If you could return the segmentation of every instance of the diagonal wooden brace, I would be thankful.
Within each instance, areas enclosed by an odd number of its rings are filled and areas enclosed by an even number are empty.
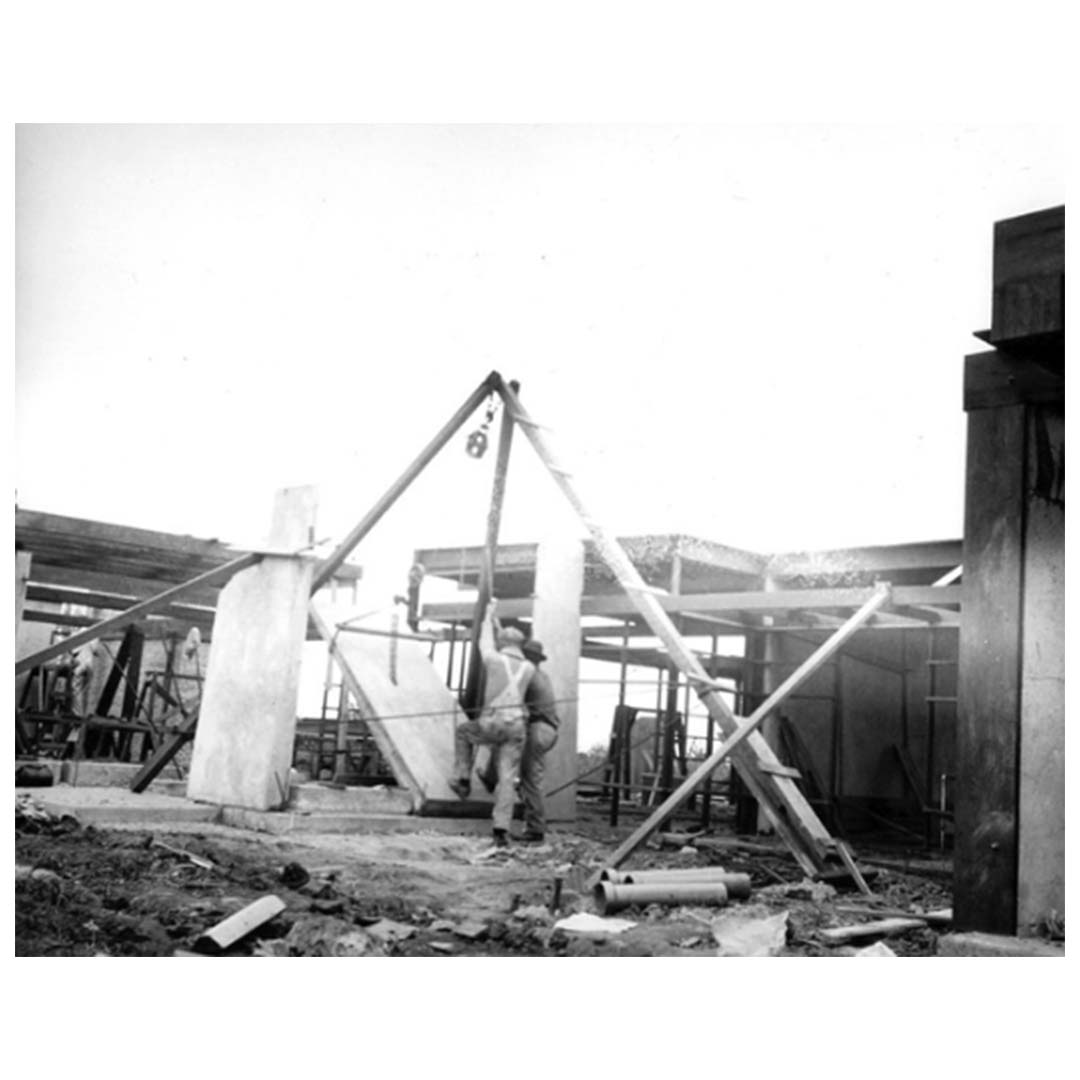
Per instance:
[[[771,712],[834,653],[890,599],[891,589],[886,583],[878,586],[870,600],[809,657],[746,720],[741,721],[738,729],[717,748],[613,854],[607,868],[615,869],[660,826],[714,772],[716,768],[753,734]],[[706,684],[697,690],[704,701],[706,695],[717,693],[713,686]],[[766,766],[762,771],[771,772],[772,766]]]
[[[668,650],[673,661],[686,676],[700,685],[711,680],[619,544],[594,520],[570,480],[570,473],[559,464],[542,428],[533,422],[511,388],[498,376],[495,386],[555,481],[590,532],[599,553],[633,603]],[[777,832],[807,874],[814,874],[824,868],[825,854],[832,846],[833,839],[791,778],[771,774],[760,767],[781,764],[772,749],[758,731],[752,729],[735,740],[730,753],[739,773]],[[739,733],[742,726],[714,687],[706,687],[701,699],[722,733],[729,738]],[[887,594],[876,605],[884,604]]]

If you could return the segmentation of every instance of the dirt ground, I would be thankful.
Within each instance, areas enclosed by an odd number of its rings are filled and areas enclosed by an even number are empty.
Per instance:
[[[205,824],[163,828],[97,828],[47,814],[23,796],[16,804],[16,956],[183,956],[217,951],[200,937],[219,922],[269,893],[280,898],[285,909],[226,950],[229,956],[681,955],[718,956],[718,919],[761,923],[787,913],[774,956],[852,956],[873,938],[834,948],[817,939],[819,930],[877,919],[876,908],[931,912],[951,904],[943,876],[877,868],[873,898],[808,882],[782,850],[741,849],[734,838],[702,839],[698,848],[667,836],[631,857],[628,868],[714,866],[751,875],[752,896],[723,908],[650,906],[617,913],[637,924],[623,933],[592,936],[556,928],[555,921],[578,912],[596,913],[584,883],[630,828],[611,829],[597,820],[554,831],[546,844],[495,852],[485,837],[452,835],[431,831],[388,835],[306,834],[280,837]],[[937,933],[922,927],[886,940],[895,955],[934,956]],[[551,913],[556,876],[561,878],[559,912]]]

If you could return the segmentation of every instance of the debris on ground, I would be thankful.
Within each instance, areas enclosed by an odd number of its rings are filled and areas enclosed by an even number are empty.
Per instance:
[[[713,920],[711,926],[712,935],[717,945],[716,956],[760,957],[779,955],[785,948],[788,932],[788,914],[786,910],[775,915],[767,915],[760,906],[748,907],[743,910],[726,913]]]
[[[557,921],[554,925],[554,929],[577,934],[618,934],[637,926],[635,922],[624,919],[609,917],[603,917],[583,912],[579,913]]]
[[[478,859],[491,846],[488,837],[427,830],[388,834],[263,834],[214,825],[99,828],[45,812],[28,794],[16,799],[16,955],[195,956],[199,937],[261,898],[274,894],[284,906],[281,911],[215,955],[234,956],[463,956],[491,955],[715,957],[722,947],[713,930],[719,911],[694,902],[633,904],[617,919],[602,919],[587,884],[604,869],[612,851],[633,826],[618,831],[586,815],[571,829],[551,829],[544,845],[510,845],[493,858]],[[853,938],[853,945],[827,944],[821,933],[890,918],[923,919],[918,927],[888,938],[892,954],[932,957],[952,896],[939,876],[882,868],[871,897],[852,898],[807,877],[779,846],[717,835],[674,833],[679,846],[641,848],[625,870],[686,871],[687,864],[750,877],[751,900],[734,896],[723,914],[770,926],[769,934],[751,944],[782,956],[861,956],[874,937]],[[725,950],[749,949],[724,933]]]
[[[853,955],[857,957],[895,957],[898,955],[890,948],[884,942],[880,941],[869,946],[856,950]]]

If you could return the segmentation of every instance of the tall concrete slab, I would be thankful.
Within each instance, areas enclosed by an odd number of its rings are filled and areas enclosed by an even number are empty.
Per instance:
[[[359,630],[383,630],[374,634],[338,628],[352,612],[335,608],[320,592],[312,601],[312,616],[331,646],[347,687],[379,748],[399,783],[411,794],[414,813],[470,814],[487,812],[492,800],[475,781],[471,798],[463,802],[448,786],[454,774],[454,727],[467,719],[431,661],[427,644],[404,637],[386,636],[386,629],[369,619],[352,624]]]
[[[542,641],[548,660],[542,665],[552,683],[560,719],[559,740],[546,757],[544,789],[550,791],[567,783],[577,772],[578,685],[581,635],[580,610],[584,579],[584,543],[579,538],[552,536],[538,544],[532,631],[534,637]],[[550,821],[572,821],[576,819],[577,784],[572,784],[546,800],[546,813]]]
[[[287,800],[296,720],[300,670],[314,560],[303,556],[267,555],[260,563],[235,575],[221,591],[214,622],[211,647],[187,788],[188,798],[263,811],[282,807]],[[292,551],[309,543],[314,521],[316,495],[314,487],[286,489],[278,493],[268,548]]]

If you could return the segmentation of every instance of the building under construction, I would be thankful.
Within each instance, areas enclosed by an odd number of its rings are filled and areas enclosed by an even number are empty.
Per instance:
[[[581,500],[571,468],[557,457],[558,436],[529,414],[516,386],[494,372],[475,389],[387,493],[329,555],[313,556],[314,491],[302,487],[281,492],[265,549],[241,551],[217,542],[20,509],[16,512],[16,782],[79,790],[103,782],[142,794],[166,789],[237,827],[285,833],[301,811],[343,814],[360,833],[366,819],[394,818],[396,830],[484,822],[492,801],[483,791],[462,801],[451,789],[454,729],[477,705],[477,624],[489,598],[498,597],[498,619],[544,642],[562,724],[545,773],[548,818],[569,831],[586,816],[613,831],[606,853],[577,883],[583,895],[669,834],[775,843],[800,879],[844,881],[872,899],[871,848],[932,865],[949,884],[952,933],[1053,940],[1064,938],[1064,209],[1054,208],[999,222],[995,227],[992,326],[976,334],[987,348],[956,362],[957,405],[968,415],[964,537],[847,550],[759,553],[684,535],[612,537]],[[413,546],[414,573],[384,619],[358,618],[353,607],[361,569],[352,554],[408,485],[485,403],[495,402],[502,416],[486,542],[463,548]],[[589,534],[512,545],[498,543],[499,511],[512,438],[530,443]],[[304,642],[322,642],[326,669],[320,709],[301,716],[297,707]],[[577,736],[578,713],[602,712],[609,736],[600,759],[583,763]]]

